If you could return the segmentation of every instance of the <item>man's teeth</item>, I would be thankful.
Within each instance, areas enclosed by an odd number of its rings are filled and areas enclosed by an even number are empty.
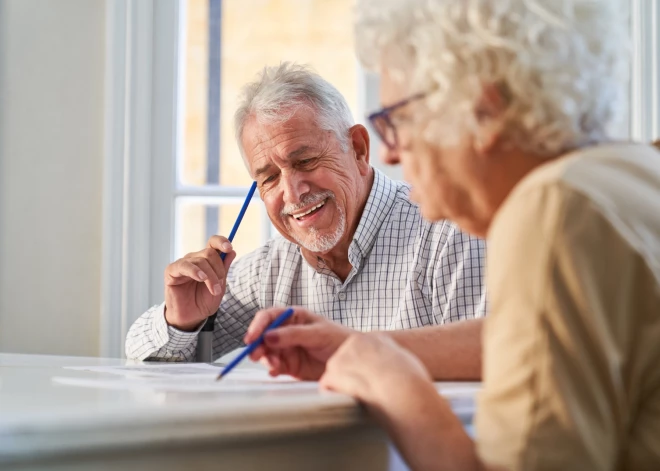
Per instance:
[[[318,205],[311,208],[307,211],[303,213],[299,214],[293,215],[293,217],[299,220],[301,218],[309,214],[317,209],[321,208],[325,203],[325,201],[322,202],[318,204]]]

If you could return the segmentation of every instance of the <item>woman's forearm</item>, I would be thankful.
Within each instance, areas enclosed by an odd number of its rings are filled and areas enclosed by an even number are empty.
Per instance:
[[[376,403],[368,406],[373,414],[387,431],[411,469],[418,470],[479,470],[480,466],[473,441],[466,432],[463,425],[453,412],[446,400],[440,396],[431,382],[422,380],[390,388],[387,396]]]

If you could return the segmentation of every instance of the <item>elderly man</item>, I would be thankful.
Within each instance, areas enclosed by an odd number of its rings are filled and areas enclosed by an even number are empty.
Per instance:
[[[255,179],[271,220],[282,236],[232,263],[235,255],[227,239],[215,235],[204,250],[184,256],[165,269],[165,303],[146,312],[132,326],[125,341],[128,358],[143,359],[194,360],[197,333],[207,317],[217,312],[213,350],[216,357],[240,346],[248,325],[258,309],[292,304],[303,305],[348,328],[362,331],[407,329],[441,324],[483,316],[485,299],[482,283],[483,242],[460,232],[454,225],[445,221],[433,224],[423,221],[417,207],[408,198],[409,188],[384,176],[369,165],[369,135],[362,125],[353,125],[350,109],[341,94],[329,83],[303,67],[285,63],[277,67],[265,69],[257,82],[245,86],[243,99],[235,117],[237,139],[251,176]],[[463,326],[440,328],[447,337],[447,376],[478,377],[480,373],[478,336],[480,321]],[[224,264],[216,251],[228,253]]]
[[[358,3],[357,41],[363,61],[381,71],[383,110],[372,116],[392,163],[400,161],[425,218],[450,218],[475,235],[488,236],[489,260],[487,283],[492,310],[484,325],[484,381],[476,418],[476,443],[434,388],[429,359],[442,354],[443,344],[430,342],[420,348],[384,334],[353,334],[344,342],[346,331],[298,308],[291,324],[266,334],[266,346],[253,356],[266,358],[274,373],[291,372],[300,376],[321,377],[321,386],[358,397],[384,425],[413,469],[582,470],[660,469],[660,153],[650,145],[612,141],[607,132],[625,108],[627,64],[627,22],[612,1],[576,0],[364,0]],[[258,336],[278,309],[258,313],[245,340]]]

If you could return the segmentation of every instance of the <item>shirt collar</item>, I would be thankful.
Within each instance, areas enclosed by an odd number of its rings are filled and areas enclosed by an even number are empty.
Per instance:
[[[358,268],[362,259],[368,255],[376,241],[381,227],[383,223],[388,216],[395,201],[397,190],[397,186],[395,182],[376,169],[374,169],[374,179],[373,184],[359,223],[349,247],[349,261],[354,268]]]

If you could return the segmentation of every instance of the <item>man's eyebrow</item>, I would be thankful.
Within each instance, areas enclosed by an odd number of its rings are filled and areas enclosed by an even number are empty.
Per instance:
[[[272,165],[273,164],[269,163],[264,166],[260,168],[256,169],[255,174],[255,178],[258,177],[263,174],[268,172],[271,169]]]
[[[299,148],[293,151],[288,154],[288,159],[291,160],[295,159],[308,152],[308,151],[312,149],[310,146],[304,145]]]
[[[293,160],[298,158],[314,148],[308,145],[304,145],[291,152],[287,156],[289,160]],[[263,174],[268,172],[272,167],[272,163],[269,163],[255,170],[255,178],[256,178]]]

